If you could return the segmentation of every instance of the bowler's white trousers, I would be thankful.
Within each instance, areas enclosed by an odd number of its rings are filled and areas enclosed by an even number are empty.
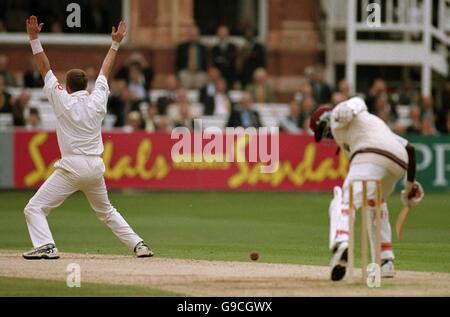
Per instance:
[[[69,196],[78,191],[82,191],[87,198],[98,219],[104,222],[121,241],[132,250],[139,242],[143,241],[131,228],[125,220],[110,203],[103,175],[105,168],[101,157],[91,156],[74,155],[63,158],[55,164],[56,169],[54,172],[39,189],[26,206],[24,210],[25,215],[30,236],[34,247],[36,248],[49,243],[55,244],[47,221],[47,217],[51,210],[61,205]]]
[[[339,242],[348,241],[349,227],[349,187],[351,182],[355,180],[377,180],[381,181],[382,196],[381,213],[381,259],[394,259],[394,255],[392,247],[391,232],[391,227],[389,221],[389,213],[387,205],[385,201],[391,194],[402,175],[394,175],[385,168],[375,164],[365,163],[363,164],[351,164],[349,171],[343,186],[343,196],[340,216],[337,225],[335,242]],[[369,182],[367,186],[369,209],[368,226],[369,239],[371,247],[372,259],[374,254],[374,245],[375,238],[374,233],[375,221],[374,217],[375,213],[376,184]],[[361,208],[362,204],[362,182],[355,182],[353,186],[354,204],[355,208]]]

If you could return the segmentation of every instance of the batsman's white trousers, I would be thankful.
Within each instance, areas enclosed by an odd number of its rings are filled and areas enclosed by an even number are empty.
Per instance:
[[[51,210],[59,206],[71,195],[79,190],[83,192],[87,198],[98,219],[104,222],[121,241],[132,250],[139,242],[143,241],[131,228],[125,220],[110,203],[108,196],[103,174],[105,170],[104,163],[100,157],[76,156],[70,156],[62,159],[55,164],[56,169],[54,172],[39,189],[26,206],[24,210],[25,215],[30,236],[34,247],[36,248],[49,243],[55,243],[47,221],[47,217]]]
[[[403,175],[394,175],[385,168],[375,164],[363,163],[365,164],[351,164],[350,168],[343,187],[343,196],[340,216],[337,224],[336,237],[336,242],[348,241],[349,219],[349,191],[350,183],[355,180],[380,180],[382,192],[381,217],[381,259],[394,259],[394,255],[392,246],[391,227],[389,221],[389,213],[387,205],[385,201],[392,193],[395,187],[396,183],[400,180]],[[372,182],[368,182],[367,188],[369,204],[368,230],[371,248],[372,258],[374,257],[375,237],[374,229],[375,227],[375,212],[376,184]],[[363,199],[362,194],[362,182],[355,182],[353,188],[354,204],[355,208],[361,208]]]

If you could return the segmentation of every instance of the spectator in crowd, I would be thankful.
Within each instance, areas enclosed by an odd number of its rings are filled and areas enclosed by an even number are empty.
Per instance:
[[[145,85],[145,79],[143,74],[139,66],[134,64],[129,67],[128,89],[129,89],[131,101],[133,105],[133,110],[139,109],[139,104],[144,101],[148,101],[149,100],[148,96],[148,92]]]
[[[13,104],[12,109],[13,118],[13,122],[14,126],[23,127],[27,126],[26,125],[25,112],[28,107],[29,107],[30,97],[28,90],[23,90]]]
[[[210,115],[221,116],[227,118],[229,117],[232,107],[232,103],[227,93],[227,84],[225,80],[220,77],[216,82],[216,91],[213,98],[209,99],[208,103],[204,104],[205,108],[204,115]]]
[[[217,35],[219,39],[219,43],[213,47],[212,52],[212,57],[214,66],[220,71],[222,77],[226,79],[227,85],[228,87],[233,88],[234,83],[235,79],[235,69],[236,65],[237,49],[235,45],[229,41],[229,30],[227,26],[221,25],[217,30]]]
[[[392,123],[394,120],[391,116],[391,107],[387,100],[384,96],[380,95],[379,97],[375,99],[373,107],[374,107],[374,113],[383,120],[386,124],[392,128]]]
[[[221,77],[220,71],[217,68],[213,67],[209,67],[207,73],[207,81],[205,85],[200,89],[199,96],[199,100],[205,107],[209,109],[213,107],[215,95],[216,95],[216,84],[217,82]]]
[[[314,99],[316,104],[320,106],[326,104],[330,103],[331,99],[332,91],[330,87],[325,81],[325,75],[323,67],[316,67],[314,71],[313,79],[311,82],[311,87],[312,85]]]
[[[306,81],[301,84],[300,89],[295,95],[294,97],[295,101],[299,104],[301,104],[304,99],[309,98],[313,98],[313,90],[311,85],[309,81]]]
[[[248,85],[252,82],[254,73],[257,68],[266,68],[266,52],[265,47],[256,41],[255,31],[251,29],[246,29],[245,36],[246,42],[241,52],[242,65],[240,72],[240,78],[242,89],[246,89]]]
[[[420,96],[418,91],[414,87],[413,82],[409,79],[408,79],[403,82],[403,85],[399,93],[399,97],[398,104],[403,105],[410,105],[417,104]]]
[[[231,112],[227,125],[227,127],[245,127],[243,128],[253,127],[258,128],[262,126],[258,112],[252,110],[253,102],[252,96],[248,93],[243,93],[242,97],[238,106]]]
[[[117,72],[115,78],[124,80],[129,82],[130,76],[129,72],[132,67],[136,68],[136,66],[140,70],[142,78],[141,77],[142,84],[146,90],[150,90],[151,88],[154,75],[154,72],[145,58],[141,53],[135,52],[129,56],[126,60],[124,64]]]
[[[131,108],[130,96],[126,82],[123,80],[114,80],[111,84],[111,93],[108,100],[107,107],[108,113],[113,114],[116,118],[114,125],[114,127],[124,127],[125,123],[126,114]]]
[[[448,134],[450,134],[450,110],[448,113],[447,111],[446,120],[446,127],[445,132]]]
[[[163,133],[169,133],[171,132],[173,127],[171,122],[169,118],[166,116],[160,116],[156,132]]]
[[[97,77],[98,77],[98,71],[93,67],[89,67],[85,70],[88,80],[88,82],[86,90],[90,93],[93,91]]]
[[[27,120],[26,129],[29,130],[33,130],[40,129],[42,128],[41,124],[41,120],[40,115],[38,109],[34,108],[30,108],[29,110],[29,114]]]
[[[185,127],[190,129],[194,129],[193,118],[191,114],[191,109],[189,104],[187,103],[180,103],[179,106],[179,115],[175,121],[174,122],[174,126],[177,127]]]
[[[152,104],[150,104],[147,109],[147,116],[145,120],[145,128],[146,132],[152,133],[156,131],[157,129],[157,122],[156,117],[158,114],[158,109],[156,105]]]
[[[28,61],[27,65],[27,69],[24,74],[23,77],[23,82],[25,87],[28,88],[39,88],[44,86],[44,82],[35,64],[34,58],[30,58]]]
[[[136,111],[130,111],[127,115],[126,124],[123,128],[123,131],[129,133],[133,132],[140,131],[142,127],[142,118],[140,112]]]
[[[411,124],[407,127],[406,132],[408,134],[420,134],[422,129],[422,124],[421,119],[422,115],[420,107],[416,105],[412,105],[411,107],[410,114]]]
[[[301,114],[300,115],[300,126],[304,129],[302,130],[306,131],[310,128],[305,129],[304,127],[310,127],[307,124],[311,115],[315,109],[315,103],[313,97],[308,97],[304,99],[300,105]]]
[[[342,94],[340,92],[336,92],[332,94],[331,101],[331,105],[334,107],[338,105],[338,104],[347,100],[349,98],[347,98]]]
[[[13,100],[12,96],[6,91],[6,81],[4,75],[0,73],[0,113],[11,113],[12,104]]]
[[[10,71],[8,69],[8,64],[9,60],[7,56],[3,54],[0,54],[0,75],[2,75],[3,76],[5,81],[5,85],[8,86],[16,87],[17,83],[14,74]]]
[[[62,20],[64,20],[60,17],[56,17],[52,19],[50,23],[50,32],[53,33],[63,33],[64,31],[63,24]]]
[[[424,117],[422,121],[422,125],[421,134],[424,135],[436,135],[437,133],[434,123],[429,117]]]
[[[184,88],[180,88],[177,93],[177,97],[176,102],[168,106],[167,113],[168,118],[172,124],[174,124],[179,123],[182,119],[182,111],[186,111],[186,108],[190,109],[191,105],[188,99],[188,91]]]
[[[290,133],[299,133],[303,130],[300,127],[300,113],[301,113],[299,104],[294,100],[290,102],[289,107],[290,111],[288,115],[280,121],[280,127],[281,131],[287,132]]]
[[[382,98],[383,98],[388,102],[389,98],[385,81],[383,79],[377,78],[379,79],[375,79],[375,80],[370,88],[365,101],[367,106],[370,113],[375,113],[375,103],[377,99]]]
[[[433,129],[435,129],[435,112],[433,98],[430,96],[423,96],[422,99],[422,122],[426,121],[430,124]]]
[[[167,111],[168,106],[176,101],[177,97],[177,92],[179,88],[178,81],[176,75],[171,74],[167,76],[166,80],[166,84],[164,88],[164,94],[157,99],[156,103],[159,115],[165,115]]]
[[[341,95],[341,97],[344,101],[350,99],[352,96],[350,90],[350,86],[347,80],[343,79],[341,80],[340,80],[338,84],[338,88],[337,92]]]
[[[176,50],[176,69],[182,86],[188,89],[199,89],[204,85],[206,80],[207,58],[207,51],[205,46],[200,43],[200,36],[198,27],[194,26],[188,29],[187,41],[179,45]]]
[[[264,68],[259,68],[255,70],[253,83],[246,88],[247,92],[250,93],[253,99],[257,103],[272,103],[276,102],[275,93],[274,89],[272,87],[269,83],[268,78],[268,74]]]
[[[441,107],[438,112],[438,119],[436,123],[437,125],[438,130],[444,133],[448,133],[447,126],[447,118],[448,114],[450,111],[450,76],[447,80],[446,84],[441,96]]]
[[[3,19],[0,19],[0,33],[3,33],[8,32],[4,21]]]

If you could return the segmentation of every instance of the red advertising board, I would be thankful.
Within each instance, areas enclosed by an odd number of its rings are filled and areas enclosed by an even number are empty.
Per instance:
[[[238,190],[311,191],[329,191],[336,185],[341,184],[346,175],[348,163],[344,156],[336,154],[336,146],[328,143],[317,145],[310,136],[279,134],[279,165],[274,173],[262,173],[260,163],[236,162],[215,162],[209,163],[205,161],[188,163],[174,161],[171,154],[173,147],[179,140],[171,138],[170,134],[125,133],[114,132],[103,134],[105,150],[103,156],[106,168],[105,178],[109,188],[129,188],[179,190]],[[53,164],[60,156],[55,132],[41,132],[14,131],[14,180],[16,188],[36,188],[54,171]],[[241,143],[237,142],[237,146],[248,147],[250,143]],[[209,141],[204,139],[201,144],[205,146]]]

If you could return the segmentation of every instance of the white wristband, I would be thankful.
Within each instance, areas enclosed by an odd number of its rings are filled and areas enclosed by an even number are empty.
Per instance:
[[[118,51],[119,47],[120,47],[120,43],[116,41],[113,41],[111,47],[112,50]]]
[[[31,40],[30,43],[32,50],[33,55],[36,55],[43,52],[44,51],[43,48],[39,39],[33,39],[35,40]]]

